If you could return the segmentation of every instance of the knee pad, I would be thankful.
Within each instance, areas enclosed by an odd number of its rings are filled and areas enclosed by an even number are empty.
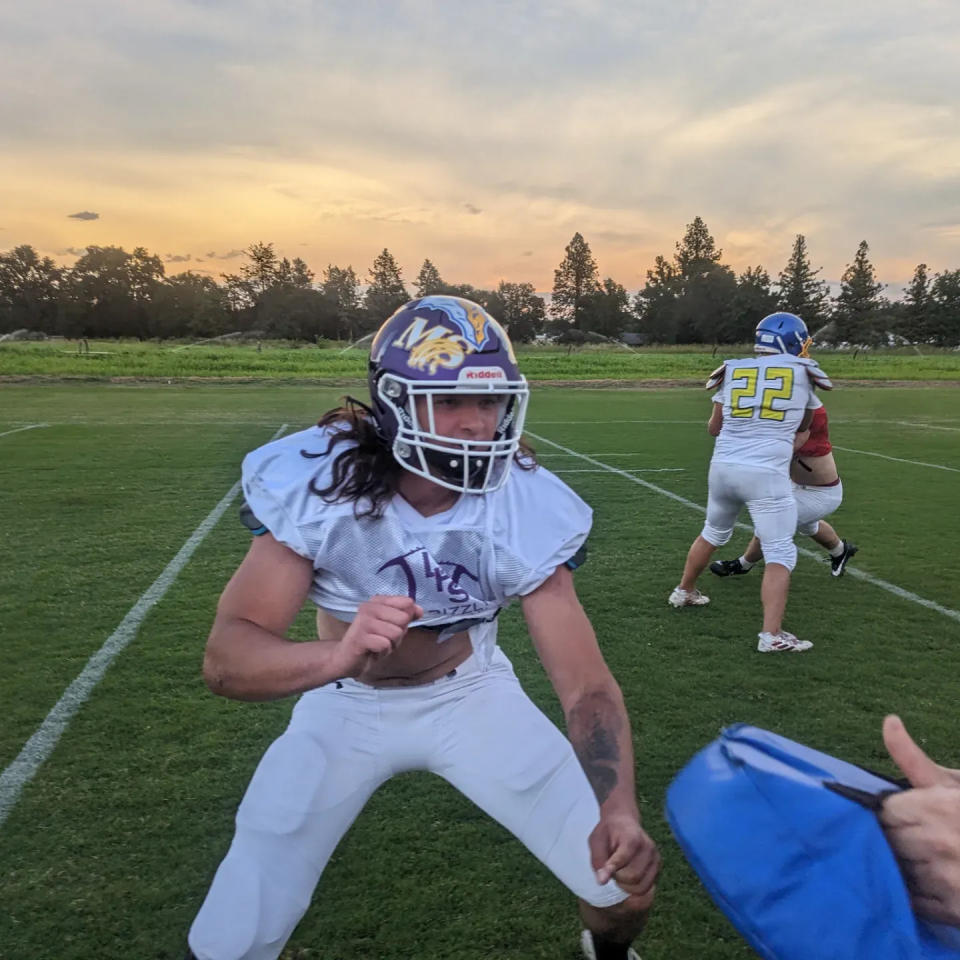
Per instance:
[[[784,566],[792,572],[796,564],[797,554],[797,548],[792,538],[785,538],[769,541],[761,541],[765,564],[777,563]]]
[[[707,542],[716,547],[724,546],[731,538],[733,533],[733,528],[723,531],[707,522],[701,531],[701,535]]]
[[[820,524],[820,520],[815,520],[808,523],[798,523],[797,532],[804,535],[812,537],[818,532]]]

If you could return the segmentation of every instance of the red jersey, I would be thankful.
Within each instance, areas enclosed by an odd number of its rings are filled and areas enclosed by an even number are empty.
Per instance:
[[[826,408],[822,406],[814,410],[813,416],[810,428],[810,436],[804,445],[796,452],[795,456],[820,457],[832,452],[832,448],[829,438]]]

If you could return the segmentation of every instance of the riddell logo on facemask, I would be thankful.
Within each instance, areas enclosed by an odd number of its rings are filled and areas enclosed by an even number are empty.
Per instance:
[[[485,381],[490,380],[507,380],[505,372],[500,367],[470,367],[461,370],[458,377],[459,380],[481,380]]]

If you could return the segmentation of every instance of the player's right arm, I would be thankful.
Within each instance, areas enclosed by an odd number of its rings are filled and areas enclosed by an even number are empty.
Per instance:
[[[303,692],[344,677],[359,675],[371,660],[390,653],[401,640],[409,623],[423,612],[409,597],[374,597],[359,607],[355,618],[341,640],[290,641],[285,637],[308,595],[314,575],[312,562],[285,546],[268,533],[255,537],[246,556],[222,593],[205,651],[203,671],[206,684],[215,693],[239,700],[269,700]]]
[[[723,422],[723,408],[722,404],[718,402],[714,402],[710,417],[708,421],[707,428],[709,435],[713,437],[718,436],[721,431]]]

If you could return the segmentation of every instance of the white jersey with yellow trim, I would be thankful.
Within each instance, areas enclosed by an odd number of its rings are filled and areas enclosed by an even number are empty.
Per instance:
[[[718,389],[712,400],[723,405],[723,423],[714,448],[713,461],[740,464],[787,473],[792,456],[794,436],[807,409],[816,409],[822,405],[812,388],[832,389],[832,383],[814,360],[786,354],[776,354],[728,360],[711,375],[706,387]]]

